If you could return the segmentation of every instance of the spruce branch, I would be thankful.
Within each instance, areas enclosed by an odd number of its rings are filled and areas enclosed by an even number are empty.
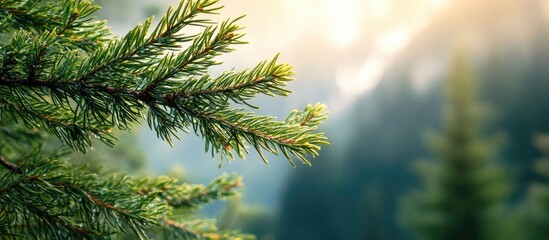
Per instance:
[[[0,2],[0,32],[8,31],[14,29],[23,29],[37,31],[48,29],[58,24],[59,18],[50,13],[56,11],[57,7],[53,3],[45,4],[40,4],[38,0],[15,1],[4,0]]]
[[[204,106],[199,110],[186,108],[181,106],[185,112],[190,113],[191,119],[187,120],[193,123],[194,131],[203,136],[206,142],[206,149],[219,154],[223,157],[233,159],[232,149],[236,150],[239,157],[244,158],[244,154],[248,154],[247,144],[251,144],[260,155],[264,162],[268,165],[268,160],[261,150],[263,149],[273,154],[278,155],[280,150],[292,165],[296,167],[290,155],[291,154],[304,164],[311,165],[304,155],[317,156],[320,149],[319,145],[323,144],[327,144],[327,140],[323,133],[310,133],[318,127],[316,126],[302,126],[290,125],[285,122],[277,121],[274,117],[264,116],[258,116],[253,113],[241,109],[221,108],[215,108]],[[326,118],[325,105],[318,104],[314,107],[308,107],[300,114],[316,116],[316,124]]]
[[[149,105],[149,126],[156,130],[161,138],[171,141],[171,137],[180,129],[185,129],[190,125],[206,138],[207,144],[212,144],[212,150],[232,159],[231,149],[237,149],[237,153],[242,158],[247,151],[244,139],[261,153],[261,147],[274,154],[279,154],[274,145],[279,145],[284,155],[292,162],[289,154],[294,155],[305,164],[310,164],[305,158],[305,153],[316,157],[319,144],[326,144],[326,138],[321,134],[308,135],[321,120],[325,119],[324,107],[318,104],[315,108],[309,107],[304,112],[310,116],[318,115],[314,122],[308,123],[308,127],[276,121],[270,117],[256,116],[252,113],[247,113],[241,110],[226,108],[226,100],[231,99],[237,102],[243,102],[255,94],[262,93],[269,95],[283,95],[288,93],[278,85],[284,85],[291,73],[291,69],[286,65],[276,65],[276,58],[267,65],[260,64],[250,72],[245,71],[237,74],[224,74],[215,81],[221,83],[217,89],[203,90],[195,90],[191,89],[187,92],[178,92],[163,94],[145,93],[141,91],[119,89],[97,85],[80,85],[76,83],[64,83],[45,81],[15,81],[0,78],[0,85],[12,85],[40,88],[48,87],[54,90],[86,92],[97,98],[104,96],[105,100],[101,105],[108,106],[114,97],[126,99],[127,106],[119,105],[121,109],[141,109],[145,105]],[[119,117],[111,113],[112,109],[104,108],[104,112],[91,112],[98,114],[84,119],[87,126],[94,126],[92,119],[99,123],[104,122],[104,125],[119,123],[126,125],[128,120],[137,120],[140,112],[118,111]],[[108,139],[109,135],[95,129],[93,133]],[[213,85],[208,83],[202,85],[190,83],[192,87],[199,88]],[[221,101],[210,101],[216,95],[221,97]],[[78,133],[74,136],[86,137],[85,132]],[[115,118],[112,122],[107,120],[108,116]],[[206,133],[217,130],[217,135]],[[222,106],[210,106],[216,102]],[[236,82],[234,86],[227,85],[232,82]],[[165,108],[173,110],[166,113]],[[261,154],[262,158],[267,162],[266,157]],[[83,102],[78,99],[74,99],[75,102]],[[81,108],[95,108],[89,106]],[[66,96],[75,94],[62,94]]]
[[[197,208],[202,205],[210,203],[214,201],[221,200],[233,196],[237,194],[237,189],[242,187],[242,178],[233,174],[224,174],[214,179],[210,184],[206,186],[202,185],[176,184],[176,179],[164,177],[160,177],[159,179],[142,181],[144,182],[139,184],[147,187],[136,190],[138,194],[157,194],[159,198],[163,199],[168,205],[174,208],[193,209]]]
[[[153,32],[147,37],[148,30],[152,21],[152,18],[147,19],[144,24],[140,24],[133,29],[125,36],[121,40],[115,39],[109,42],[105,47],[94,52],[81,66],[79,70],[78,79],[71,81],[78,82],[86,82],[102,73],[108,75],[111,70],[116,69],[119,65],[122,69],[125,64],[131,66],[147,67],[154,63],[158,63],[156,57],[165,54],[165,50],[176,50],[181,44],[195,39],[195,36],[188,36],[178,35],[179,31],[187,25],[203,26],[209,23],[209,20],[199,19],[194,19],[200,14],[212,14],[221,7],[213,6],[218,0],[182,0],[175,10],[170,7]]]
[[[146,94],[167,79],[178,77],[185,77],[191,75],[195,75],[204,74],[208,67],[217,64],[213,59],[214,57],[233,50],[229,46],[236,44],[240,44],[245,43],[239,40],[243,35],[235,32],[241,29],[236,23],[238,19],[223,22],[216,32],[217,28],[212,27],[208,27],[199,35],[194,38],[193,44],[177,55],[171,54],[162,59],[155,67],[155,71],[151,71],[144,77],[146,85],[142,88],[141,92]]]
[[[164,224],[167,231],[176,236],[175,232],[179,232],[179,234],[184,236],[184,238],[205,239],[207,239],[208,234],[206,233],[202,233],[191,230],[190,228],[182,224],[167,218],[163,218],[163,224]],[[175,229],[176,231],[173,230]]]
[[[0,110],[0,116],[9,116],[21,120],[30,127],[34,125],[42,126],[54,133],[66,144],[83,152],[91,144],[90,135],[96,136],[111,145],[113,140],[109,127],[128,129],[146,114],[150,127],[156,131],[159,137],[170,143],[180,130],[187,131],[190,127],[206,139],[206,148],[221,154],[221,158],[233,159],[232,148],[241,157],[248,153],[247,145],[251,143],[266,163],[262,149],[277,155],[280,150],[292,162],[289,156],[293,155],[305,164],[309,164],[304,155],[316,156],[320,144],[326,144],[326,139],[320,134],[309,134],[322,119],[312,122],[309,126],[290,124],[229,107],[229,101],[250,106],[248,100],[259,94],[285,96],[291,92],[284,87],[293,74],[290,65],[277,64],[277,56],[270,62],[262,62],[252,69],[240,72],[229,71],[216,78],[211,78],[206,72],[209,67],[216,64],[214,57],[232,50],[231,45],[242,43],[240,29],[236,22],[240,18],[225,21],[217,27],[212,27],[210,21],[198,17],[202,14],[214,14],[219,8],[212,0],[189,0],[180,2],[177,8],[171,8],[150,35],[146,35],[151,23],[150,19],[130,31],[124,38],[109,41],[86,57],[77,51],[59,46],[67,46],[68,32],[82,30],[84,35],[89,31],[85,26],[90,20],[90,14],[97,9],[85,1],[66,1],[61,10],[62,24],[54,27],[38,37],[23,30],[16,33],[8,44],[2,46],[0,50],[2,54],[0,85],[0,102],[5,110]],[[197,25],[205,27],[201,34],[185,36],[180,33],[184,26]],[[181,53],[165,52],[177,48],[179,44],[193,40]],[[319,108],[309,113],[324,116]]]
[[[74,238],[75,236],[96,238],[116,229],[116,231],[126,231],[126,227],[130,228],[141,238],[146,238],[145,230],[159,223],[158,219],[167,212],[163,204],[152,195],[141,196],[134,193],[132,187],[133,183],[127,179],[115,177],[107,180],[94,174],[87,173],[82,170],[71,173],[57,162],[49,160],[43,161],[37,160],[18,167],[19,171],[5,174],[0,180],[4,184],[0,188],[0,205],[9,206],[9,210],[0,215],[0,222],[6,221],[21,227],[11,230],[18,231],[40,232],[44,238]]]
[[[91,140],[87,134],[93,134],[106,143],[112,145],[114,142],[114,138],[110,133],[110,126],[98,123],[95,120],[87,123],[80,121],[75,121],[72,113],[66,109],[59,109],[52,105],[41,102],[34,101],[30,101],[29,105],[18,104],[17,106],[10,101],[0,98],[0,118],[11,117],[16,120],[19,119],[29,128],[33,128],[38,127],[46,130],[54,134],[63,142],[72,148],[85,152],[85,147],[91,145]]]
[[[63,37],[59,40],[67,50],[77,48],[86,51],[92,51],[104,43],[111,34],[104,21],[94,21],[93,13],[99,9],[98,5],[93,5],[91,2],[83,0],[71,0],[65,1],[61,4],[56,4],[52,2],[46,2],[31,0],[26,1],[0,1],[0,8],[0,32],[8,30],[21,29],[32,32],[35,34],[56,29],[56,34]]]
[[[210,67],[219,64],[215,57],[232,51],[235,44],[245,44],[238,21],[241,17],[216,24],[206,17],[222,8],[216,0],[181,0],[178,6],[168,10],[157,26],[151,28],[151,17],[131,30],[122,38],[114,37],[104,22],[95,20],[93,14],[99,7],[86,0],[64,0],[60,3],[36,0],[0,0],[0,133],[0,166],[0,235],[17,238],[30,236],[41,239],[109,239],[122,232],[141,239],[156,236],[154,231],[163,231],[168,238],[245,239],[251,237],[234,232],[216,230],[214,223],[173,215],[174,211],[191,211],[204,204],[235,195],[242,184],[240,178],[234,175],[223,175],[208,185],[175,184],[175,180],[166,178],[142,181],[69,167],[59,162],[60,151],[46,150],[47,133],[51,133],[72,149],[84,152],[92,145],[92,137],[110,145],[114,143],[113,128],[128,130],[144,117],[160,138],[169,142],[181,132],[194,132],[204,138],[206,151],[232,161],[234,152],[243,158],[251,145],[267,163],[263,150],[275,154],[282,153],[293,164],[292,157],[310,165],[306,157],[319,155],[320,145],[328,143],[324,134],[314,132],[326,115],[323,105],[308,106],[302,111],[293,111],[284,122],[268,116],[260,116],[240,108],[233,108],[232,104],[254,107],[248,102],[257,95],[286,96],[291,92],[285,87],[294,74],[290,65],[278,62],[278,55],[271,61],[262,62],[251,69],[238,72],[233,69],[213,78],[208,72]],[[196,34],[187,32],[188,26],[198,26]]]
[[[268,63],[264,61],[259,64],[251,70],[247,70],[236,73],[232,71],[225,72],[218,77],[214,79],[207,75],[197,78],[192,78],[185,81],[179,86],[179,89],[169,98],[196,99],[200,99],[197,101],[207,101],[218,102],[214,105],[221,105],[229,99],[237,103],[252,106],[246,101],[261,93],[262,94],[272,96],[285,96],[292,92],[284,88],[287,82],[292,80],[290,76],[293,76],[292,67],[286,64],[277,64],[278,55]]]
[[[221,6],[216,6],[218,0],[190,0],[181,2],[176,9],[170,7],[148,39],[149,44],[147,46],[159,48],[165,50],[177,50],[179,44],[186,42],[192,39],[179,32],[186,26],[196,26],[203,27],[213,23],[209,20],[196,17],[200,14],[216,14],[218,10],[222,8]]]
[[[212,240],[217,239],[240,240],[251,240],[256,238],[251,235],[228,231],[219,231],[215,226],[213,222],[195,221],[177,222],[167,218],[163,218],[163,229],[165,233],[166,239],[203,239]]]
[[[66,47],[68,51],[73,47],[87,51],[92,51],[96,49],[106,42],[111,34],[110,30],[106,25],[106,21],[95,21],[93,15],[100,7],[88,1],[78,0],[71,1],[64,1],[58,13],[62,20],[57,28],[57,35],[61,36],[60,41],[61,45]]]

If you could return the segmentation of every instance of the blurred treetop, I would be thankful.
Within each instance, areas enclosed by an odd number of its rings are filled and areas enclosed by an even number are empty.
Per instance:
[[[417,168],[424,185],[423,189],[414,191],[403,199],[402,220],[417,239],[500,239],[508,237],[506,230],[502,230],[505,203],[510,187],[503,168],[495,161],[502,138],[498,135],[487,139],[483,138],[483,119],[484,109],[476,101],[476,91],[473,73],[464,54],[460,53],[455,58],[449,73],[449,79],[447,83],[447,101],[445,111],[445,129],[443,134],[434,136],[429,139],[431,148],[437,159],[433,161],[418,161]]]

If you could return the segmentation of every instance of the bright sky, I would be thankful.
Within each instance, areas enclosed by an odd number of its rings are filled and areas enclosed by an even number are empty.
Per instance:
[[[363,59],[359,65],[354,67],[343,65],[338,66],[335,75],[335,80],[342,96],[348,100],[352,100],[364,92],[372,89],[378,84],[382,77],[385,69],[390,65],[396,55],[406,47],[412,36],[423,28],[430,19],[431,15],[445,6],[446,0],[427,0],[423,9],[423,14],[417,15],[413,15],[405,19],[395,19],[394,7],[397,1],[385,0],[370,0],[364,1],[365,6],[361,6],[361,1],[347,0],[348,1],[328,0],[330,2],[337,2],[338,5],[344,5],[348,11],[338,8],[333,8],[332,14],[335,21],[347,27],[343,28],[342,33],[332,40],[343,48],[347,47],[359,39],[357,35],[369,26],[360,25],[366,23],[365,19],[370,19],[369,23],[372,24],[394,20],[387,28],[376,31],[372,35],[373,42],[371,51],[363,55]],[[365,12],[358,9],[367,8]],[[355,22],[359,20],[359,25]],[[336,25],[334,29],[338,29]]]
[[[444,10],[450,0],[302,0],[260,1],[232,0],[226,7],[229,12],[248,13],[244,23],[247,27],[248,37],[251,46],[242,51],[258,56],[258,52],[266,53],[261,57],[267,57],[271,54],[281,52],[283,58],[287,56],[298,69],[300,64],[307,64],[312,61],[303,55],[308,54],[320,58],[332,58],[324,61],[312,60],[317,64],[326,64],[332,66],[318,66],[318,68],[332,69],[327,73],[336,84],[339,97],[335,105],[345,105],[361,94],[374,88],[380,80],[385,70],[391,63],[397,54],[405,48],[409,40],[428,23],[434,14]],[[317,47],[316,51],[304,51],[303,44],[309,48]],[[253,59],[245,64],[251,64],[259,59]],[[298,71],[298,80],[308,80],[300,77]]]
[[[331,81],[337,88],[337,96],[333,102],[328,102],[329,106],[342,108],[361,94],[371,90],[378,84],[384,73],[397,56],[407,45],[414,35],[427,25],[434,15],[445,10],[451,0],[282,0],[274,1],[264,0],[221,0],[222,4],[227,5],[221,11],[220,18],[237,17],[243,14],[248,15],[240,22],[245,28],[248,45],[239,47],[237,52],[222,59],[229,67],[252,66],[259,61],[269,58],[280,52],[282,60],[296,66],[298,80],[310,82],[317,81]],[[164,0],[166,5],[175,5],[179,0]],[[159,3],[153,0],[143,0],[152,4]],[[316,75],[310,72],[316,70]],[[127,22],[133,25],[132,21]]]

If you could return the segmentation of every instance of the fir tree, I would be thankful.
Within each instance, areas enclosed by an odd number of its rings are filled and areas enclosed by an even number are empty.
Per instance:
[[[541,158],[537,162],[535,168],[539,174],[543,177],[545,181],[532,184],[529,189],[525,203],[519,211],[516,224],[521,226],[522,238],[527,239],[536,240],[549,239],[549,187],[547,184],[547,180],[549,177],[549,135],[544,135],[540,134],[535,137],[535,146],[540,150],[542,154]]]
[[[326,117],[323,104],[309,105],[302,111],[293,111],[283,122],[269,116],[259,116],[239,106],[253,106],[248,101],[257,95],[284,96],[291,92],[284,87],[293,77],[292,67],[275,59],[260,63],[249,70],[224,72],[218,76],[208,74],[209,67],[218,64],[215,56],[232,51],[235,44],[243,44],[241,27],[237,25],[237,19],[216,23],[208,19],[209,14],[217,14],[221,7],[217,0],[182,0],[177,7],[168,9],[156,27],[151,27],[151,18],[138,25],[121,38],[113,36],[104,22],[95,20],[92,15],[99,7],[86,0],[43,1],[37,0],[0,0],[0,140],[0,222],[0,236],[9,239],[113,239],[126,238],[219,239],[249,237],[230,231],[218,231],[211,222],[194,218],[188,214],[203,204],[233,195],[241,184],[240,177],[233,175],[222,175],[207,186],[179,184],[172,178],[136,179],[120,174],[100,173],[66,163],[63,158],[70,151],[87,152],[92,146],[92,139],[97,139],[109,145],[115,144],[113,129],[128,131],[144,119],[160,138],[170,143],[182,132],[193,132],[203,137],[205,149],[221,159],[233,160],[235,154],[243,159],[252,146],[267,164],[266,152],[284,155],[294,166],[294,158],[309,166],[308,156],[317,156],[320,145],[328,143],[323,133],[315,133],[316,126]],[[51,134],[67,147],[51,149],[44,144]],[[185,31],[190,27],[202,29],[199,33],[191,34]]]
[[[445,129],[444,134],[432,138],[430,143],[437,160],[433,161],[421,161],[417,166],[424,185],[423,189],[413,192],[405,197],[402,203],[402,221],[411,231],[417,239],[504,239],[496,233],[504,233],[501,222],[503,204],[509,187],[505,180],[504,171],[494,160],[497,153],[497,136],[490,140],[482,139],[482,112],[474,97],[474,83],[471,70],[463,55],[458,55],[454,61],[447,84],[447,104],[445,108]]]

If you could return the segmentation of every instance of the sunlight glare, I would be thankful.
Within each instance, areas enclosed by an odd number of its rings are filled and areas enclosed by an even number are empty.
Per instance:
[[[375,87],[380,81],[387,62],[382,56],[372,56],[364,62],[358,71],[354,71],[348,68],[342,68],[337,70],[336,75],[336,81],[337,85],[345,98],[352,99],[364,92],[369,90]]]
[[[549,1],[544,1],[543,3],[542,1],[542,5],[541,8],[543,16],[547,22],[548,20],[549,22]]]
[[[438,9],[443,8],[447,6],[449,2],[449,0],[427,0],[427,4],[432,7],[436,9]]]
[[[360,1],[356,0],[327,0],[330,11],[329,15],[330,13],[332,19],[331,24],[332,22],[331,30],[334,31],[328,33],[330,38],[340,47],[346,47],[350,45],[358,40],[360,36],[360,32],[362,23],[360,17]]]
[[[381,35],[376,39],[375,46],[378,50],[385,54],[394,54],[405,48],[410,39],[412,35],[412,31],[410,27],[406,25],[403,25],[392,30],[387,33]]]
[[[393,6],[392,5],[392,0],[369,0],[368,3],[367,8],[369,12],[369,15],[376,19],[383,19],[387,17],[391,12]]]

